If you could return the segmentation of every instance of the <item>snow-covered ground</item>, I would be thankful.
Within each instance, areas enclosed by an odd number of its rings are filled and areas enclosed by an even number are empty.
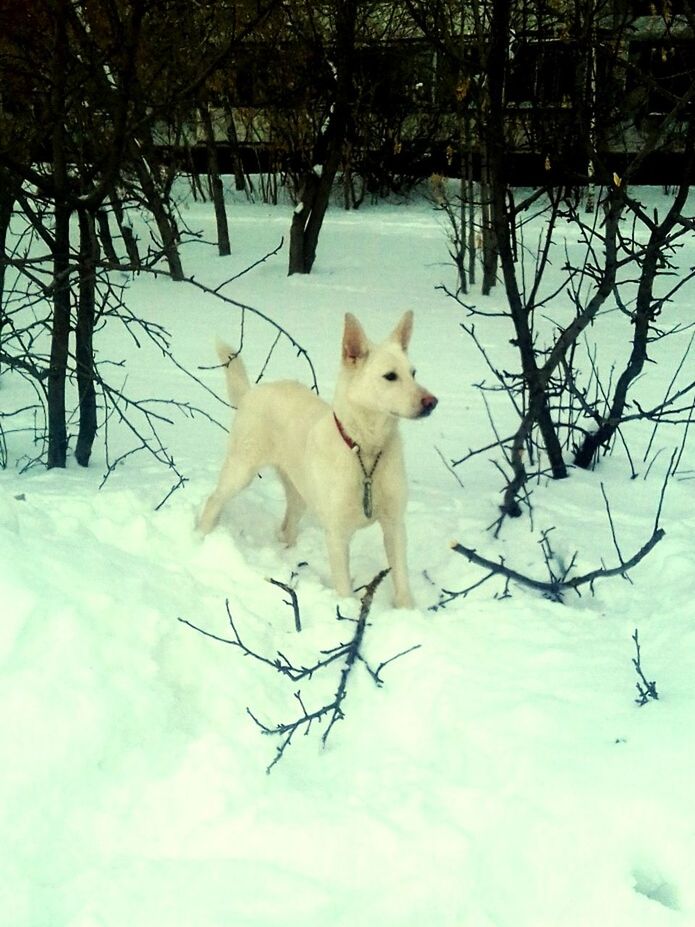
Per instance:
[[[0,475],[0,913],[7,927],[355,927],[652,927],[695,924],[695,572],[693,562],[695,446],[688,444],[660,516],[667,535],[631,573],[555,604],[529,589],[495,579],[435,612],[441,589],[464,589],[485,574],[449,548],[454,539],[530,575],[546,578],[539,537],[549,527],[558,563],[577,555],[578,573],[617,561],[600,485],[607,492],[623,557],[632,555],[650,537],[668,460],[683,431],[662,426],[643,464],[651,425],[627,428],[637,479],[620,447],[592,473],[572,471],[569,481],[532,485],[533,516],[506,523],[497,541],[486,528],[496,519],[502,478],[486,452],[456,470],[462,486],[443,463],[495,439],[476,384],[489,375],[473,342],[459,329],[464,312],[434,287],[454,283],[441,216],[424,203],[329,212],[312,276],[286,278],[286,249],[222,291],[277,320],[310,355],[322,394],[330,396],[337,369],[343,313],[354,311],[374,338],[386,335],[406,307],[416,310],[411,354],[420,380],[441,399],[432,418],[403,425],[410,481],[409,548],[417,611],[392,610],[388,578],[376,592],[363,652],[372,667],[415,645],[421,646],[385,667],[380,689],[360,663],[351,674],[342,720],[322,747],[323,724],[297,736],[268,776],[279,740],[262,735],[246,708],[268,725],[298,717],[297,688],[309,711],[335,692],[341,664],[298,684],[179,622],[180,617],[222,638],[231,636],[225,601],[246,644],[273,658],[278,650],[300,665],[347,640],[354,626],[337,620],[320,530],[307,522],[295,550],[284,550],[274,537],[283,504],[274,478],[257,479],[203,543],[193,535],[195,513],[215,482],[226,434],[208,418],[163,407],[162,440],[187,482],[156,509],[176,478],[145,453],[128,456],[100,489],[106,465],[101,443],[88,470],[21,470],[34,451],[27,433],[8,434],[9,465]],[[185,285],[143,275],[131,281],[126,300],[134,312],[168,328],[177,361],[222,395],[222,373],[214,368],[214,335],[239,341],[241,311]],[[228,409],[147,342],[112,320],[96,342],[102,359],[127,362],[112,369],[112,382],[133,398],[176,398],[227,422]],[[287,232],[291,208],[235,203],[230,209],[234,255],[220,260],[209,245],[193,242],[183,250],[185,269],[213,288],[273,249]],[[589,332],[605,372],[628,352],[631,328],[622,314],[608,310]],[[655,346],[655,365],[637,388],[645,403],[662,395],[690,335]],[[251,370],[259,373],[277,333],[272,327],[248,311],[244,320],[244,354]],[[378,529],[369,529],[352,543],[355,582],[367,583],[384,565]],[[517,362],[505,320],[477,318],[476,333],[507,370]],[[281,337],[265,375],[312,380],[306,361]],[[660,700],[636,706],[633,629],[639,628],[645,674],[656,682]],[[109,426],[112,460],[138,443],[114,415]],[[212,239],[212,206],[189,203],[185,219]],[[286,595],[266,578],[295,583],[304,630],[297,635]],[[7,412],[30,397],[6,375],[0,381],[0,403]],[[691,320],[692,287],[667,309],[670,324]],[[513,426],[504,395],[487,394],[500,433]],[[552,310],[560,320],[572,310],[563,293]],[[695,379],[693,357],[687,359],[678,383]],[[683,253],[682,266],[695,264],[695,241]],[[502,291],[480,305],[499,309]],[[555,273],[565,259],[559,243]]]

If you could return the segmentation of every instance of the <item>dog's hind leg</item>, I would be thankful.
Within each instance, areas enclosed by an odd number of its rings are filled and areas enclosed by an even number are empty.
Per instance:
[[[279,534],[281,540],[289,547],[293,546],[296,542],[299,522],[306,508],[306,503],[291,481],[279,468],[277,472],[284,488],[286,497],[286,510]]]
[[[197,529],[201,534],[206,535],[214,528],[217,523],[222,510],[227,501],[244,489],[252,480],[258,469],[256,462],[245,458],[242,454],[231,452],[225,461],[219,478],[217,487],[209,497],[197,522]]]

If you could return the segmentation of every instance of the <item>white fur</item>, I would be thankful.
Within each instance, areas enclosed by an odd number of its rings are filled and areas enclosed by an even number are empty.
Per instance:
[[[394,584],[396,607],[412,607],[413,601],[408,578],[404,518],[407,490],[401,442],[398,430],[398,418],[418,418],[430,413],[438,401],[417,383],[406,353],[412,331],[412,313],[407,311],[390,337],[377,346],[370,343],[356,317],[346,313],[341,367],[332,408],[299,382],[281,381],[251,387],[241,360],[226,346],[218,343],[218,355],[226,365],[229,396],[238,409],[232,428],[228,452],[216,488],[207,501],[197,527],[205,535],[215,526],[225,502],[246,487],[260,468],[274,466],[286,490],[287,506],[279,535],[287,545],[295,544],[299,520],[307,507],[317,517],[325,531],[333,584],[340,597],[352,594],[349,567],[349,543],[354,531],[377,520],[382,528],[386,552]],[[337,428],[334,412],[346,433],[359,447],[367,473],[380,453],[373,476],[373,514],[368,519],[363,510],[364,477],[355,450],[350,450]]]

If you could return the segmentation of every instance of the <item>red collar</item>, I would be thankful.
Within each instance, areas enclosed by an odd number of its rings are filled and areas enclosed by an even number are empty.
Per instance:
[[[334,411],[333,415],[337,428],[343,440],[351,451],[357,447],[357,443],[348,435],[340,421]]]

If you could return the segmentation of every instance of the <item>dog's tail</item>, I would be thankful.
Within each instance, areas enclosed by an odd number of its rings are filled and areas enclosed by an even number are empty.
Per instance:
[[[244,365],[237,352],[219,339],[216,342],[216,348],[219,359],[225,367],[227,388],[231,404],[237,407],[242,397],[249,389],[251,385]]]

